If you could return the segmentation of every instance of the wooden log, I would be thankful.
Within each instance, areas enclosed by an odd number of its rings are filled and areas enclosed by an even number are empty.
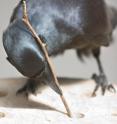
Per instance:
[[[92,80],[87,80],[72,78],[59,78],[60,85],[61,85],[69,104],[73,114],[73,118],[69,118],[66,114],[64,114],[65,109],[63,105],[61,104],[60,97],[52,90],[48,87],[42,84],[41,83],[38,91],[39,91],[37,95],[36,96],[32,95],[29,95],[29,99],[25,98],[23,95],[17,96],[16,97],[16,92],[26,81],[26,79],[22,78],[11,78],[7,79],[0,79],[0,124],[27,124],[25,123],[32,124],[40,124],[38,123],[45,124],[79,124],[77,123],[84,124],[97,124],[99,123],[104,124],[102,123],[109,124],[117,124],[117,98],[116,94],[113,94],[109,92],[106,92],[105,96],[101,96],[101,95],[100,91],[97,92],[97,96],[92,98],[91,94],[94,88],[95,84]]]

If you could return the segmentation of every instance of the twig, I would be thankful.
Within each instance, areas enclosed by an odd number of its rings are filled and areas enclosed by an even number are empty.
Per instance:
[[[41,47],[47,61],[49,66],[52,73],[52,75],[54,78],[56,84],[61,91],[62,96],[61,94],[60,97],[66,109],[68,116],[71,117],[71,113],[67,103],[64,97],[62,90],[60,88],[57,78],[56,74],[53,68],[53,65],[48,54],[45,43],[43,43],[35,31],[30,23],[27,13],[27,11],[26,0],[22,0],[23,12],[23,20],[22,18],[23,21],[29,29],[34,37],[35,37],[37,41]]]

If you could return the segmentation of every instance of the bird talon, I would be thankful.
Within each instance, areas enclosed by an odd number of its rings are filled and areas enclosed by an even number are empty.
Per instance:
[[[115,93],[116,93],[116,89],[112,86],[114,85],[108,85],[108,88],[107,88],[110,92]]]
[[[22,87],[21,89],[20,89],[16,92],[16,96],[22,94],[23,94],[23,97],[24,95],[27,99],[29,93],[28,92],[28,91],[23,89]]]
[[[96,83],[97,84],[92,94],[92,96],[97,96],[95,94],[96,92],[99,88],[100,86],[101,88],[102,95],[104,95],[106,91],[107,90],[113,93],[116,93],[116,90],[112,84],[108,85],[108,82],[106,76],[103,74],[99,75],[99,76],[95,74],[93,74],[92,78]]]
[[[96,93],[94,91],[91,96],[92,97],[96,97]]]
[[[104,96],[107,88],[107,86],[101,86],[102,92],[102,96]]]

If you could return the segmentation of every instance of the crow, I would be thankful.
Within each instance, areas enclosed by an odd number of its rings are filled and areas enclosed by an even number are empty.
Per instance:
[[[116,91],[112,84],[108,84],[108,81],[101,63],[100,57],[101,51],[101,47],[107,47],[112,44],[113,40],[113,32],[116,27],[117,23],[117,10],[113,7],[107,5],[104,0],[26,0],[28,16],[32,26],[35,30],[38,35],[41,39],[47,46],[47,51],[50,56],[55,56],[59,54],[63,54],[67,50],[71,49],[75,49],[79,59],[83,61],[83,56],[89,57],[91,55],[96,59],[99,70],[99,74],[94,73],[92,76],[96,83],[96,86],[94,90],[92,95],[95,94],[99,87],[101,87],[103,96],[106,90],[111,90]],[[6,52],[8,56],[7,59],[13,66],[15,66],[18,71],[28,78],[27,83],[20,89],[19,89],[17,93],[25,92],[26,94],[31,93],[35,93],[38,87],[40,82],[43,82],[47,84],[54,90],[59,94],[61,94],[61,89],[57,87],[53,80],[52,73],[51,75],[50,69],[40,46],[35,41],[35,39],[22,20],[23,12],[22,5],[22,1],[20,1],[14,10],[12,15],[10,21],[9,25],[3,34],[3,44]]]

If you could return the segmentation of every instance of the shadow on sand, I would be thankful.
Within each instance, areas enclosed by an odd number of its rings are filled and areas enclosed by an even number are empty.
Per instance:
[[[25,84],[26,80],[25,78],[3,78],[5,79],[0,79],[0,90],[1,94],[3,92],[9,92],[5,94],[7,95],[3,97],[0,97],[0,107],[4,107],[19,108],[35,109],[50,110],[60,112],[65,114],[65,113],[57,109],[46,103],[38,101],[29,100],[28,101],[26,97],[22,95],[20,96],[16,96],[15,92],[21,87]],[[87,82],[87,79],[77,78],[72,78],[62,77],[58,77],[58,78],[60,85],[66,86],[71,85],[78,83],[82,83]],[[40,84],[40,88],[45,88],[45,85]]]

